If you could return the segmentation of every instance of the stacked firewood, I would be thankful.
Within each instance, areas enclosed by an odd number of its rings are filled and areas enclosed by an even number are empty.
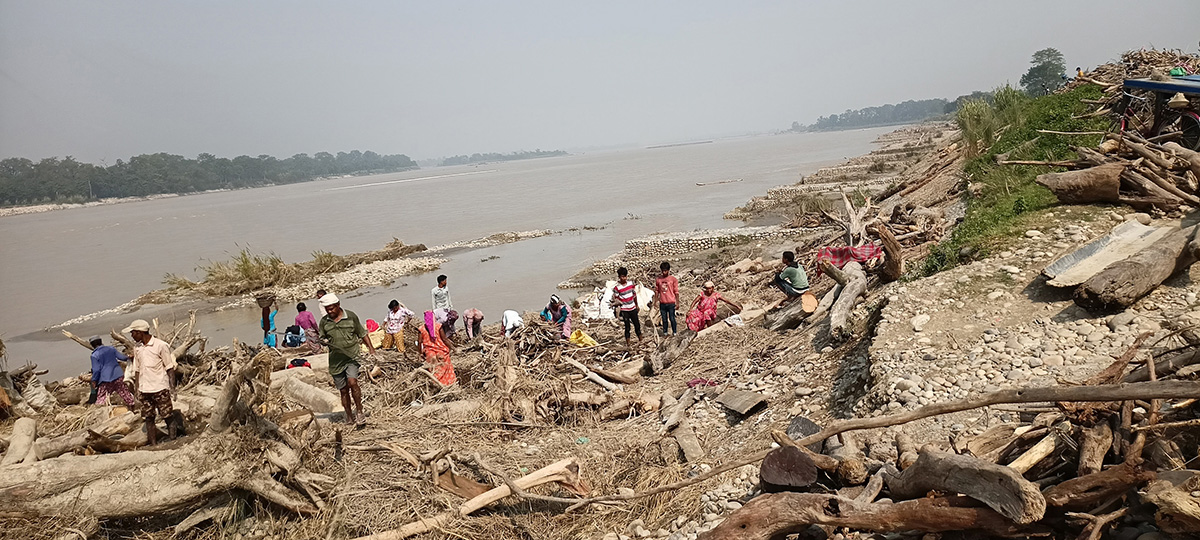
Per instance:
[[[1145,138],[1133,130],[1122,133],[1109,133],[1097,149],[1077,147],[1078,159],[1058,162],[1000,161],[1001,164],[1034,164],[1058,166],[1071,169],[1065,172],[1041,174],[1036,181],[1047,187],[1065,204],[1091,203],[1124,203],[1140,210],[1168,212],[1200,206],[1200,199],[1197,195],[1200,177],[1200,152],[1187,149],[1175,142],[1160,143]]]
[[[1099,116],[1118,109],[1119,102],[1124,98],[1122,84],[1125,79],[1145,78],[1160,79],[1167,77],[1171,69],[1179,67],[1190,73],[1200,73],[1200,55],[1184,53],[1177,50],[1166,50],[1145,49],[1125,52],[1119,61],[1101,65],[1068,83],[1067,90],[1081,85],[1096,84],[1104,87],[1104,97],[1091,103],[1095,108],[1093,114]],[[1150,118],[1153,101],[1148,99],[1134,99],[1129,101],[1130,116],[1138,118]]]

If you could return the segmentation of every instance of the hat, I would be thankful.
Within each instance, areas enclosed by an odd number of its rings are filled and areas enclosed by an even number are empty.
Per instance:
[[[94,335],[96,336],[93,336],[88,339],[88,343],[94,343],[92,342],[102,341],[102,338],[98,335]]]
[[[330,293],[323,296],[319,299],[320,306],[323,308],[336,304],[340,303],[340,301],[336,295],[332,293]]]
[[[1169,108],[1181,108],[1189,106],[1189,101],[1185,95],[1181,92],[1178,92],[1169,100],[1167,104]]]
[[[711,281],[706,281],[703,285],[704,288],[715,288],[715,286],[714,282],[710,280]]]
[[[150,326],[145,320],[139,319],[133,321],[129,326],[122,330],[122,333],[127,333],[135,331],[149,332]]]

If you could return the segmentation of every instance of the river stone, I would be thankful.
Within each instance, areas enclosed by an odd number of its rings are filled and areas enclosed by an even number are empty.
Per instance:
[[[801,415],[796,415],[790,421],[785,433],[792,439],[797,441],[803,438],[817,433],[821,430],[820,426],[816,424],[806,417]],[[819,441],[807,446],[809,450],[816,452],[820,451],[824,441]]]
[[[1112,331],[1116,331],[1120,328],[1129,325],[1136,318],[1135,314],[1128,312],[1122,312],[1112,317],[1107,324]]]
[[[930,321],[931,317],[927,314],[922,314],[914,317],[910,320],[913,330],[916,332],[921,332],[926,324]]]

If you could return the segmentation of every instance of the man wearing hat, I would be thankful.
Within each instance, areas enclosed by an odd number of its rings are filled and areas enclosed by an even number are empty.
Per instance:
[[[172,395],[174,391],[174,385],[176,362],[169,345],[161,339],[151,336],[149,323],[140,319],[132,322],[123,332],[129,332],[136,343],[132,368],[134,381],[143,405],[142,413],[146,428],[148,444],[156,445],[157,431],[155,424],[156,413],[163,418],[167,425],[170,439],[177,436],[177,426],[173,419]]]
[[[331,293],[320,298],[320,304],[326,314],[319,322],[319,337],[329,345],[329,371],[340,393],[347,424],[365,425],[365,417],[361,401],[361,391],[357,380],[360,366],[358,360],[361,355],[360,344],[365,344],[372,356],[375,352],[367,331],[355,313],[341,308],[339,298]],[[350,408],[352,398],[355,409]]]
[[[130,359],[113,347],[104,345],[101,336],[94,336],[89,339],[89,343],[94,349],[90,357],[91,365],[91,385],[96,394],[96,403],[107,404],[110,394],[116,394],[130,408],[136,408],[136,401],[123,381],[123,371],[119,362]]]

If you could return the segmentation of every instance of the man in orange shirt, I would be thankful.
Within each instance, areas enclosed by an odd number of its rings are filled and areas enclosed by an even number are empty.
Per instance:
[[[656,299],[658,303],[662,322],[662,331],[665,336],[669,327],[672,335],[677,335],[676,308],[678,296],[678,279],[670,274],[670,263],[665,261],[660,264],[661,275],[655,279],[655,287]]]

